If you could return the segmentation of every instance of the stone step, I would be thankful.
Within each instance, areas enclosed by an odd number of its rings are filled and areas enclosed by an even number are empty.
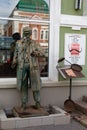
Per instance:
[[[74,119],[80,123],[84,126],[87,127],[87,115],[83,115],[85,114],[81,115],[78,115],[74,116]]]
[[[83,96],[82,100],[86,102],[87,102],[87,96]]]
[[[75,102],[75,108],[80,111],[87,115],[87,102],[86,102],[82,100],[80,101]]]
[[[83,96],[82,98],[83,99],[79,101],[75,101],[76,114],[74,114],[73,118],[77,120],[79,122],[84,126],[87,127],[87,96]]]

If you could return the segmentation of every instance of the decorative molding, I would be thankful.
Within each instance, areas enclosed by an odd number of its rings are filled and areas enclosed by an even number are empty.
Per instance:
[[[67,27],[72,26],[70,27],[75,26],[80,26],[82,28],[87,28],[87,17],[85,16],[75,16],[71,15],[73,16],[69,15],[61,15],[60,22],[60,26],[69,26]]]

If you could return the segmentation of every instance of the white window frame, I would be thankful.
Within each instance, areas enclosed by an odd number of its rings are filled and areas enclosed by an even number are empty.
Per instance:
[[[50,0],[50,30],[49,45],[50,45],[49,50],[49,65],[50,63],[49,68],[49,79],[50,79],[55,82],[58,82],[58,72],[56,68],[57,63],[59,55],[59,36],[60,26],[60,22],[61,12],[60,14],[61,10],[61,0],[54,0],[52,1]]]
[[[49,71],[49,76],[45,78],[42,78],[42,82],[45,83],[59,82],[58,81],[58,72],[56,68],[57,62],[59,55],[59,30],[60,22],[59,17],[60,19],[60,14],[61,0],[49,0],[50,2],[50,18],[47,22],[47,19],[46,21],[38,20],[34,19],[36,20],[22,19],[10,18],[0,17],[1,20],[5,20],[20,21],[34,22],[45,23],[49,25],[50,25],[49,28],[49,35],[50,33],[49,38],[49,68],[48,73]],[[15,88],[16,86],[16,78],[0,78],[0,88]]]

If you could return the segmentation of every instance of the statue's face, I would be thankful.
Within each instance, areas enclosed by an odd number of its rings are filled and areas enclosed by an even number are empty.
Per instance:
[[[30,37],[32,34],[32,29],[31,29],[27,27],[28,28],[24,28],[23,33],[23,37],[30,38]]]
[[[32,36],[29,32],[24,32],[23,37],[23,38],[27,40],[26,41],[29,45],[31,43],[30,40],[31,42]]]
[[[24,32],[23,35],[23,37],[28,37],[26,38],[30,37],[30,34],[28,32]]]

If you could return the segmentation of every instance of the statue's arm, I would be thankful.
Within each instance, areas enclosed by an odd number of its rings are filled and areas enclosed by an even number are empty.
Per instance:
[[[35,43],[34,49],[35,48],[31,55],[31,56],[42,57],[48,57],[48,49],[43,49],[39,44]]]

